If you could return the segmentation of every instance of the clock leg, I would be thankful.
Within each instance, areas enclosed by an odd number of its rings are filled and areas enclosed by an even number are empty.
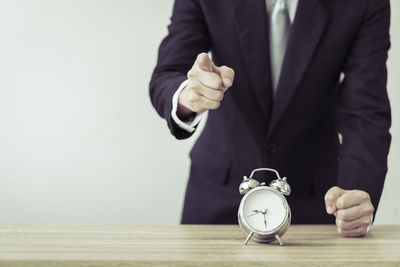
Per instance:
[[[283,244],[279,236],[277,235],[275,235],[275,237],[280,244],[280,246],[283,246]]]
[[[250,240],[254,233],[255,232],[251,232],[246,239],[244,244],[247,245],[248,241]]]

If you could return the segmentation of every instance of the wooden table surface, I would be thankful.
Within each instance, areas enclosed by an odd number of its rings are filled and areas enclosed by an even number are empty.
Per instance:
[[[0,266],[112,266],[147,266],[151,265],[168,266],[285,266],[293,265],[298,266],[370,266],[400,266],[400,226],[375,226],[369,236],[362,238],[342,238],[337,234],[335,226],[292,225],[283,237],[284,246],[280,247],[277,243],[267,244],[261,244],[251,241],[247,247],[243,244],[245,237],[237,225],[223,226],[192,225],[186,226],[120,226],[84,225],[0,225]]]

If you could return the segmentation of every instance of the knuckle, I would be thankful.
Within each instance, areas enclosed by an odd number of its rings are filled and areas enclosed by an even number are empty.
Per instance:
[[[334,196],[329,192],[325,194],[325,197],[324,197],[326,201],[330,201],[334,200]]]
[[[371,223],[371,220],[367,218],[368,219],[364,219],[362,222],[362,225],[367,226]]]
[[[220,67],[220,71],[223,72],[227,75],[232,77],[233,79],[235,75],[235,71],[231,68],[225,65],[224,65]]]
[[[335,186],[331,188],[330,188],[325,195],[325,199],[332,200],[335,198],[336,193],[339,189],[339,187]]]
[[[188,90],[193,91],[195,89],[196,85],[196,84],[195,80],[190,80],[186,87],[187,87]]]
[[[188,71],[187,76],[189,79],[194,77],[194,73],[195,73],[193,69],[192,67],[192,69]]]
[[[220,102],[216,102],[212,104],[212,109],[218,109],[220,106]]]
[[[356,232],[358,235],[363,236],[366,234],[366,227],[361,227],[357,229]]]
[[[229,67],[226,67],[226,72],[228,73],[233,77],[235,73],[233,69]]]
[[[222,80],[219,78],[217,79],[215,79],[214,82],[214,87],[217,88],[222,88],[223,86]]]
[[[370,207],[370,211],[372,214],[375,210],[374,206],[371,204]]]
[[[200,81],[196,79],[194,79],[191,83],[190,90],[197,95],[198,92],[200,91],[201,85]]]
[[[221,91],[220,90],[217,94],[217,96],[216,96],[218,101],[222,101],[224,96],[224,93]]]
[[[220,67],[220,71],[226,74],[230,74],[230,68],[225,65],[224,65]]]
[[[369,208],[371,212],[374,212],[375,210],[374,206],[370,203],[369,204]]]
[[[330,189],[333,191],[337,193],[343,190],[341,188],[337,186],[334,186]]]
[[[372,205],[368,205],[366,209],[365,210],[365,214],[368,215],[372,214],[373,213],[375,209],[374,208]]]
[[[354,192],[358,194],[361,201],[368,201],[370,199],[370,195],[366,192],[361,190],[353,190]]]
[[[232,79],[232,82],[234,80],[235,76],[235,71],[232,69],[230,67],[228,72]]]
[[[336,202],[337,207],[339,208],[343,208],[344,207],[346,203],[345,202],[347,201],[343,200],[345,199],[339,198]]]
[[[365,201],[369,201],[370,200],[370,196],[369,193],[368,193],[364,191],[362,195],[363,200]]]

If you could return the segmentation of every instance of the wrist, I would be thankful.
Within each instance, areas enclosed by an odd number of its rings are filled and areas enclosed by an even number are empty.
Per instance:
[[[193,121],[196,115],[197,114],[188,108],[178,103],[177,114],[178,118],[182,121],[187,122]]]
[[[178,105],[176,113],[178,118],[182,121],[184,122],[188,122],[193,121],[196,115],[196,113],[192,111],[192,110],[182,103],[184,103],[185,98],[187,94],[186,85],[185,88],[179,93],[178,98]]]

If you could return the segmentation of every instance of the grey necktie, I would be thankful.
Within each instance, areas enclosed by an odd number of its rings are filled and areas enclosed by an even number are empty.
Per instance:
[[[273,0],[272,11],[269,16],[270,20],[270,48],[271,68],[273,91],[275,97],[277,88],[282,67],[283,60],[285,52],[290,29],[290,20],[285,0]]]

